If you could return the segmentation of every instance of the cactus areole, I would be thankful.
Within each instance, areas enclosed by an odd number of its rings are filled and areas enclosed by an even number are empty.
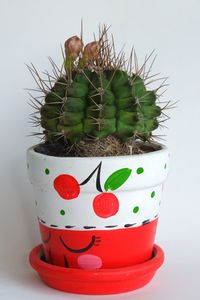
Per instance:
[[[44,142],[27,150],[27,163],[29,179],[33,185],[37,209],[37,215],[41,234],[42,244],[34,248],[30,254],[30,263],[48,285],[62,291],[86,294],[111,294],[129,291],[143,286],[149,282],[163,262],[164,256],[162,249],[155,245],[154,241],[159,213],[163,184],[167,176],[169,155],[166,147],[155,142],[153,132],[168,117],[164,111],[171,105],[160,101],[161,90],[165,85],[165,78],[158,87],[150,88],[155,77],[151,72],[152,62],[152,53],[146,57],[143,65],[139,67],[135,51],[131,51],[130,59],[126,60],[122,51],[117,55],[113,38],[109,41],[107,27],[103,26],[100,31],[99,38],[85,45],[82,37],[73,36],[64,43],[63,62],[61,69],[50,59],[53,69],[53,75],[46,73],[48,80],[42,80],[33,64],[28,67],[44,96],[32,97],[31,105],[37,110],[31,117],[34,123],[41,126]]]

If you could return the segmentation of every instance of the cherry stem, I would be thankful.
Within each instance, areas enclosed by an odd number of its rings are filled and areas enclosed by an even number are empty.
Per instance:
[[[103,192],[102,187],[101,189],[101,184],[100,180],[101,170],[102,162],[100,162],[100,163],[88,177],[81,183],[78,185],[85,185],[93,176],[96,172],[98,169],[96,180],[96,187],[99,192]]]

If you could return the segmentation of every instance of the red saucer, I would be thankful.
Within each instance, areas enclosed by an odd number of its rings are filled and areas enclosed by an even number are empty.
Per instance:
[[[53,288],[67,292],[82,294],[114,294],[131,291],[142,287],[148,283],[153,277],[158,268],[161,266],[164,260],[164,252],[159,246],[155,245],[154,246],[152,258],[146,262],[128,267],[109,269],[87,270],[71,268],[66,268],[50,264],[42,260],[42,245],[37,245],[31,252],[29,257],[31,266],[36,270],[43,281],[49,286]]]

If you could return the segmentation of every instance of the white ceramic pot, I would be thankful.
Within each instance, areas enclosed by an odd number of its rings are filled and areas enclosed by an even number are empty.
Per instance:
[[[148,153],[129,156],[107,157],[57,157],[49,156],[35,152],[33,147],[27,151],[27,163],[29,179],[33,186],[38,217],[46,260],[52,264],[69,267],[89,269],[102,268],[111,268],[135,264],[147,260],[151,257],[154,242],[156,227],[161,201],[162,187],[168,172],[169,152],[163,145],[161,150]]]

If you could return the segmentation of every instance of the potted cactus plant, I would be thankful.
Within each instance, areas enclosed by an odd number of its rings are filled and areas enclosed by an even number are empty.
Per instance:
[[[150,281],[163,262],[164,256],[162,248],[154,244],[163,184],[167,176],[169,155],[166,147],[156,142],[152,133],[161,123],[166,115],[163,111],[169,107],[160,103],[158,94],[164,83],[157,88],[149,89],[148,87],[153,78],[150,65],[149,69],[145,69],[152,54],[146,57],[144,64],[139,68],[135,52],[131,52],[130,58],[127,63],[122,52],[116,53],[113,37],[109,42],[107,26],[102,27],[98,39],[84,46],[82,37],[73,36],[66,41],[63,53],[63,65],[61,69],[50,59],[53,69],[53,75],[46,73],[48,80],[42,80],[34,66],[28,66],[43,96],[33,97],[32,104],[36,110],[36,115],[32,116],[34,122],[43,128],[42,136],[45,141],[27,150],[28,175],[33,186],[42,243],[31,251],[30,260],[32,267],[37,271],[44,282],[50,286],[64,291],[89,294],[105,294],[125,292],[141,287]]]

